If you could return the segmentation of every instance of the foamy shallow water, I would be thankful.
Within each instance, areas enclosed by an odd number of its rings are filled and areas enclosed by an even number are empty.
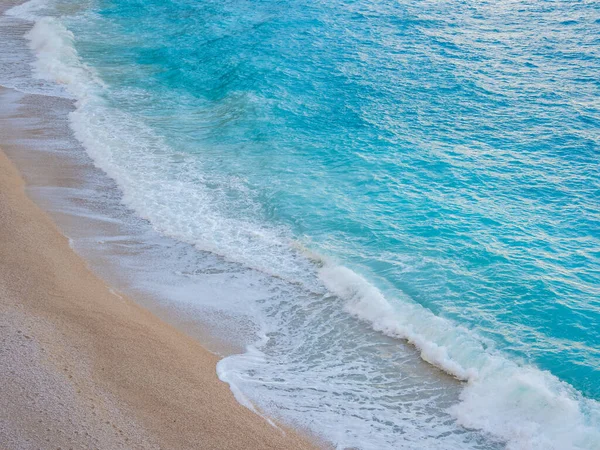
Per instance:
[[[127,225],[119,244],[127,248],[129,239],[146,244],[121,253],[121,262],[133,275],[123,284],[153,293],[172,308],[207,316],[247,351],[223,359],[217,370],[242,402],[254,404],[272,415],[307,426],[344,448],[597,448],[600,441],[597,381],[597,227],[597,176],[594,88],[585,83],[575,96],[568,82],[552,86],[553,66],[543,66],[548,79],[525,77],[536,55],[517,46],[496,75],[487,49],[532,38],[518,21],[500,22],[507,35],[498,35],[483,18],[492,11],[427,4],[419,14],[411,4],[396,6],[367,2],[344,6],[342,17],[331,15],[340,4],[294,5],[285,21],[277,4],[147,3],[73,5],[38,1],[11,10],[11,19],[34,25],[25,37],[35,56],[32,81],[20,90],[75,99],[75,108],[69,115],[70,128],[96,166],[117,182],[111,199],[101,198],[109,179],[76,191],[72,197],[95,199],[86,213],[78,203],[71,214],[100,214],[100,220]],[[577,11],[571,46],[584,49],[573,69],[583,80],[597,65],[594,41],[577,42],[577,23],[587,24],[586,10]],[[108,245],[93,235],[78,240],[82,249]],[[555,11],[521,7],[532,17],[555,18]],[[561,136],[546,146],[531,149],[531,143],[547,140],[549,129]],[[458,58],[458,47],[469,51],[470,58]],[[418,60],[428,72],[413,72]]]

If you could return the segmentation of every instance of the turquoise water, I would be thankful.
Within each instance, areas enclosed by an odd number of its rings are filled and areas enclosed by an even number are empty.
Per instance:
[[[38,59],[35,76],[59,82],[79,103],[71,118],[73,130],[98,165],[122,187],[125,203],[162,233],[251,269],[268,294],[249,309],[265,334],[245,355],[224,359],[219,375],[257,405],[295,421],[292,390],[307,399],[300,413],[324,415],[310,425],[339,446],[431,448],[600,448],[600,77],[600,4],[593,2],[376,1],[173,0],[61,2],[50,5],[40,2],[16,13],[38,21],[28,38]],[[423,360],[466,382],[462,388],[433,374],[411,355],[403,340],[413,343]],[[402,399],[393,379],[393,361],[409,381],[410,400]],[[372,404],[373,416],[347,413],[356,405]],[[439,420],[439,433],[422,431]],[[356,394],[346,405],[334,399]],[[428,394],[417,386],[434,383]],[[328,389],[341,379],[345,375],[337,392]],[[402,401],[411,407],[400,415]]]

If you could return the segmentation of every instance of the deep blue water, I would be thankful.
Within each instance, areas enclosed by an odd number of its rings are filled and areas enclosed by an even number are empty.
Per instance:
[[[124,188],[124,202],[166,234],[319,295],[333,294],[348,300],[344,311],[354,321],[370,324],[376,332],[413,341],[426,360],[473,385],[508,365],[521,382],[532,370],[537,375],[502,396],[528,391],[542,378],[550,380],[550,388],[574,401],[576,413],[552,399],[527,398],[504,405],[484,398],[453,414],[460,424],[494,435],[516,448],[534,448],[533,442],[545,438],[559,448],[599,448],[600,344],[600,4],[596,2],[540,1],[405,1],[147,0],[91,1],[84,6],[63,0],[51,12],[54,22],[73,32],[53,48],[41,46],[38,74],[47,71],[80,101],[73,119],[76,136],[90,148],[96,162]],[[476,410],[475,403],[493,414],[523,416],[539,425],[522,443],[512,427],[463,418]],[[570,417],[586,430],[581,439],[565,432],[553,437],[552,423]],[[300,347],[310,339],[281,327]],[[57,47],[61,64],[43,65]],[[536,422],[535,416],[546,409],[557,416]],[[357,435],[351,443],[367,447],[369,437]],[[304,303],[287,293],[293,311]],[[329,331],[323,331],[323,340],[315,344],[323,352]],[[437,331],[438,317],[450,332]],[[453,448],[442,435],[439,448]],[[487,354],[506,362],[490,364]],[[447,353],[431,357],[441,347]],[[463,405],[473,398],[463,393]],[[492,383],[481,391],[498,389]]]

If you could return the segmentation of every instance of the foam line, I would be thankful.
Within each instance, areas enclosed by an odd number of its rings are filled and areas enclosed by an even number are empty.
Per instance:
[[[321,269],[320,277],[330,291],[346,300],[345,308],[353,316],[370,324],[374,329],[394,338],[405,339],[418,349],[423,359],[466,383],[460,397],[461,401],[450,408],[450,412],[463,426],[488,432],[506,441],[510,450],[567,450],[600,448],[600,405],[595,401],[583,398],[577,391],[550,373],[533,367],[522,367],[499,353],[491,353],[483,348],[479,340],[467,330],[433,314],[419,305],[404,301],[389,303],[377,288],[359,275],[345,267],[328,265]]]

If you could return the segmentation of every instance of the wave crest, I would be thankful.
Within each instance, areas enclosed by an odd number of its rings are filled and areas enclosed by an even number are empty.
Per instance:
[[[506,441],[508,450],[554,450],[600,449],[600,406],[597,402],[584,398],[570,386],[550,373],[533,367],[521,366],[499,353],[486,350],[476,336],[469,331],[435,315],[425,308],[406,299],[390,303],[378,289],[358,274],[343,266],[325,265],[318,274],[331,293],[346,299],[345,308],[347,312],[388,336],[406,340],[415,346],[423,359],[466,383],[460,397],[460,402],[448,410],[466,428],[483,430]]]

